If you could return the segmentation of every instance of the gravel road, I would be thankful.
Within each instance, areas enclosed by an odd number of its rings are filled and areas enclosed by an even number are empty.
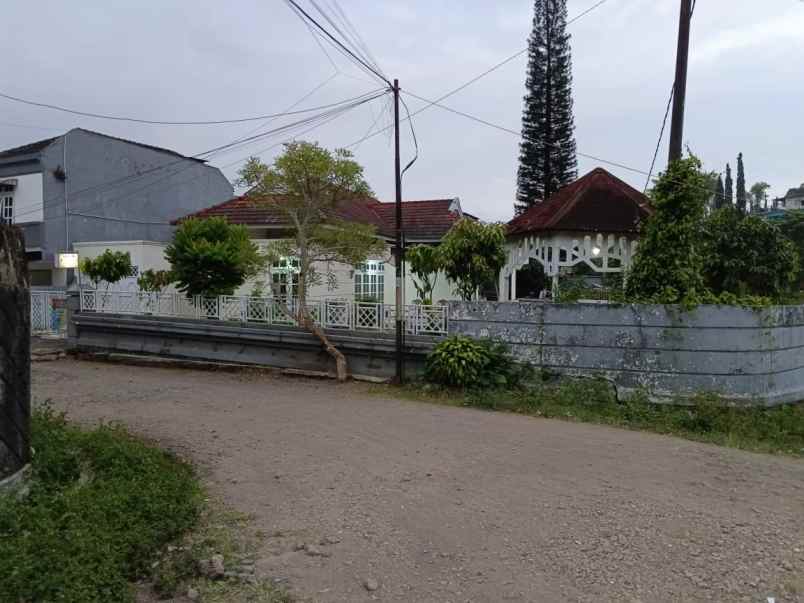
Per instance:
[[[235,508],[254,515],[254,527],[267,534],[256,568],[264,575],[282,579],[298,596],[321,602],[402,601],[426,602],[691,601],[804,601],[804,461],[749,453],[644,433],[383,398],[371,393],[366,386],[257,374],[124,366],[69,360],[34,364],[34,401],[48,399],[78,421],[116,420],[196,461],[210,489]]]

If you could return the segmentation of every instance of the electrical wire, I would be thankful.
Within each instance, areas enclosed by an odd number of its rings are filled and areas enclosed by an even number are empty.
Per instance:
[[[671,88],[671,89],[667,104],[658,139],[650,168],[648,173],[643,191],[643,195],[647,191],[652,175],[658,155],[666,126],[666,124],[675,90],[675,82]]]
[[[188,157],[184,157],[149,169],[137,174],[132,174],[112,181],[101,183],[75,191],[69,191],[70,197],[90,192],[100,192],[106,189],[113,188],[184,162],[188,159],[208,158],[242,146],[247,142],[259,140],[313,123],[323,121],[330,117],[335,117],[374,99],[384,96],[387,92],[383,90],[370,96],[363,95],[350,103],[314,116],[275,128],[267,132],[233,141]],[[49,207],[55,203],[63,203],[64,195],[59,195],[43,202],[43,207]],[[15,214],[15,219],[25,215],[30,215],[44,210],[36,209]],[[166,176],[171,177],[185,170],[195,166],[191,163],[184,166],[179,170]],[[166,179],[162,178],[149,183],[144,189]],[[143,189],[137,189],[137,193]]]
[[[400,100],[406,112],[407,116],[407,120],[410,126],[411,133],[412,137],[415,147],[415,155],[411,160],[402,170],[400,174],[400,179],[404,176],[405,172],[416,162],[419,156],[419,146],[410,112],[407,104],[404,99],[400,97]]]
[[[0,92],[0,97],[9,100],[25,104],[59,111],[86,117],[111,120],[157,125],[213,125],[242,123],[303,114],[334,107],[345,101],[293,111],[234,119],[199,121],[175,121],[149,120],[138,118],[118,116],[82,111],[47,103],[32,101]]]
[[[526,47],[511,55],[459,86],[440,96],[436,100],[412,113],[411,117],[415,116],[470,86],[479,80],[528,52],[529,48]],[[599,0],[598,2],[574,17],[567,22],[567,26],[577,21],[609,0]],[[346,148],[350,148],[393,127],[392,124],[365,136],[359,140],[347,145]]]
[[[299,5],[295,0],[285,0],[290,4],[311,23],[323,33],[335,46],[344,52],[361,66],[366,69],[386,84],[391,85],[390,81],[377,70],[356,54],[335,37],[314,18],[302,8]]]

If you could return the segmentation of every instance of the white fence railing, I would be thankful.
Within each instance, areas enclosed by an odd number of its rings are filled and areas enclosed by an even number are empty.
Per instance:
[[[66,334],[66,321],[65,316],[66,292],[55,290],[31,290],[31,332],[37,334],[52,334],[62,336]]]
[[[156,293],[91,290],[82,290],[80,296],[80,307],[82,312],[95,312],[121,314],[134,314],[227,321],[246,323],[250,322],[291,326],[295,324],[296,300],[281,301],[274,298],[244,296],[190,297],[177,293]],[[395,327],[396,311],[393,305],[334,299],[316,299],[307,301],[307,307],[316,324],[327,329],[382,331],[393,331]],[[407,333],[417,335],[445,335],[447,331],[447,307],[438,305],[420,305],[414,304],[405,306],[405,324]]]

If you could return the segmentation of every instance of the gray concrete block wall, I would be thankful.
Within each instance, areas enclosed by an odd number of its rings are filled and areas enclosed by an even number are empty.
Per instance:
[[[546,370],[575,375],[601,376],[613,381],[624,395],[644,388],[656,397],[689,396],[702,391],[714,392],[730,399],[769,405],[804,400],[804,306],[776,306],[757,310],[723,306],[701,306],[691,311],[672,306],[635,305],[450,302],[449,332],[495,339],[507,344],[515,358]]]

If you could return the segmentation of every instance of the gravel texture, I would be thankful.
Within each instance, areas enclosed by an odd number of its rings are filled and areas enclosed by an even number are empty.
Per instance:
[[[116,420],[197,462],[210,489],[231,505],[254,516],[254,527],[266,535],[254,567],[258,575],[275,579],[301,597],[316,601],[420,601],[424,602],[507,601],[752,601],[804,601],[804,461],[755,454],[646,433],[382,398],[360,385],[252,374],[125,366],[66,360],[33,365],[34,397],[38,403],[48,398],[79,422]]]

